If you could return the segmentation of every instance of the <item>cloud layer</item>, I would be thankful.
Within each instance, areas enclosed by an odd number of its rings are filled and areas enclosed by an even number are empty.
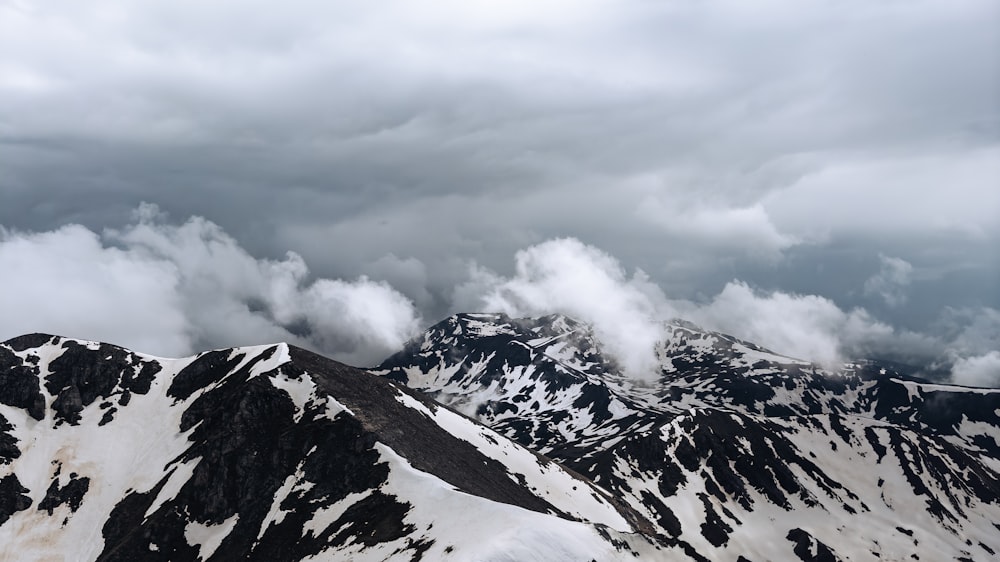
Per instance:
[[[961,384],[1000,385],[996,351],[1000,346],[1000,313],[992,309],[952,311],[946,328],[920,333],[895,328],[879,320],[863,308],[845,310],[823,296],[756,290],[741,280],[730,281],[717,295],[700,302],[670,298],[639,269],[630,276],[615,257],[575,239],[554,239],[517,252],[515,274],[507,278],[480,266],[472,267],[471,280],[457,288],[455,302],[461,307],[520,316],[562,313],[590,323],[607,350],[632,377],[649,378],[656,371],[655,344],[664,337],[664,323],[679,316],[708,329],[733,335],[783,354],[837,368],[841,362],[855,358],[877,357],[909,362],[931,377],[950,370],[953,380]],[[880,273],[873,277],[894,287],[910,273],[902,261],[883,257]]]
[[[302,258],[291,251],[282,260],[256,259],[216,224],[197,216],[178,224],[170,222],[155,205],[140,205],[127,227],[97,233],[76,224],[40,233],[0,230],[0,309],[6,311],[0,323],[0,338],[36,331],[114,342],[149,353],[177,357],[210,348],[289,341],[358,365],[372,365],[396,351],[426,324],[415,304],[388,283],[363,276],[353,280],[314,278]],[[913,362],[930,374],[950,370],[954,382],[973,385],[1000,385],[1000,311],[990,308],[952,309],[924,334],[893,328],[862,308],[846,310],[822,296],[758,290],[740,280],[729,281],[717,295],[698,301],[670,298],[640,269],[629,273],[616,257],[574,238],[556,238],[516,252],[513,275],[506,276],[472,262],[467,278],[452,289],[450,310],[503,312],[516,317],[562,313],[591,324],[606,350],[632,377],[649,378],[658,370],[654,347],[663,337],[664,322],[679,317],[756,343],[780,353],[833,366],[846,358],[878,356]],[[422,262],[389,254],[373,262],[419,295],[428,273]],[[877,278],[898,286],[901,271],[909,272],[899,261],[884,257]]]
[[[411,301],[385,283],[362,277],[352,281],[336,279],[311,279],[303,259],[290,251],[282,261],[255,259],[217,225],[196,216],[177,226],[164,221],[154,206],[145,205],[136,212],[136,221],[123,229],[97,234],[77,224],[42,233],[3,232],[0,242],[0,270],[6,272],[0,282],[0,306],[5,312],[0,328],[2,338],[33,331],[109,341],[152,354],[179,356],[210,348],[288,341],[313,348],[354,364],[373,364],[398,348],[420,328],[420,317]]]

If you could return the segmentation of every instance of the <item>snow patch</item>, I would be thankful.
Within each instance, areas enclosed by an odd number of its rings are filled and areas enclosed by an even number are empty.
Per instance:
[[[206,560],[213,555],[223,541],[229,534],[238,522],[239,518],[237,513],[220,523],[216,525],[206,525],[196,522],[189,522],[186,526],[184,532],[185,538],[189,545],[194,546],[199,546],[199,556],[201,560]]]

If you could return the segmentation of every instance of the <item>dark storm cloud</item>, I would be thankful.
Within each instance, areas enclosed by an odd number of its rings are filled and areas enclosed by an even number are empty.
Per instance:
[[[840,311],[863,309],[894,329],[920,333],[951,309],[1000,309],[1000,219],[1000,59],[1000,12],[990,0],[888,2],[767,0],[763,2],[476,1],[347,3],[298,0],[286,2],[93,2],[77,5],[11,0],[0,5],[0,225],[45,233],[75,222],[98,235],[107,227],[128,228],[130,213],[143,201],[155,202],[179,221],[201,215],[220,225],[254,259],[283,260],[287,249],[299,253],[317,277],[388,280],[432,319],[454,310],[454,287],[468,281],[471,262],[514,280],[514,254],[553,238],[572,236],[609,252],[629,271],[639,266],[668,296],[710,306],[719,296],[820,295]],[[880,256],[910,265],[905,284],[901,279]]]

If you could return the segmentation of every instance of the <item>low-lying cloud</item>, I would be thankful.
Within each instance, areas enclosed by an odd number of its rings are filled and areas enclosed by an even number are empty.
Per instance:
[[[712,330],[729,333],[791,356],[833,365],[842,360],[845,342],[892,333],[891,327],[874,321],[865,310],[842,311],[829,299],[813,295],[797,295],[779,292],[761,293],[739,281],[732,281],[708,303],[671,300],[640,269],[629,275],[615,257],[570,237],[548,241],[519,251],[515,257],[516,268],[513,276],[505,278],[478,266],[473,268],[471,281],[459,289],[459,301],[483,311],[502,312],[514,316],[535,316],[553,313],[562,313],[591,324],[607,352],[621,364],[625,372],[636,377],[651,377],[658,369],[654,346],[665,337],[665,323],[679,316]]]
[[[527,317],[560,312],[591,324],[608,353],[619,361],[628,375],[649,379],[656,370],[655,344],[663,338],[665,322],[678,317],[712,330],[730,334],[791,357],[813,361],[834,368],[847,359],[878,357],[912,362],[929,374],[951,372],[953,381],[973,385],[1000,385],[1000,358],[994,350],[1000,346],[1000,313],[988,308],[977,311],[950,311],[948,329],[926,334],[896,329],[860,307],[846,310],[822,296],[756,289],[741,280],[730,281],[718,294],[701,302],[671,299],[638,268],[630,276],[615,257],[572,238],[554,239],[519,251],[515,257],[515,273],[507,278],[480,266],[473,266],[470,281],[456,289],[455,304],[459,307]],[[902,289],[908,282],[911,269],[906,261],[882,256],[880,271],[864,287],[894,304],[902,304]]]
[[[744,282],[732,281],[706,305],[689,304],[683,314],[690,320],[704,327],[733,335],[795,358],[806,359],[833,367],[844,359],[845,346],[851,342],[892,333],[892,328],[876,321],[863,309],[844,311],[829,299],[814,295],[799,295],[777,291],[769,292],[756,291]]]
[[[570,237],[548,241],[517,252],[515,257],[516,271],[511,278],[503,278],[483,268],[473,267],[471,282],[459,288],[459,297],[466,300],[479,292],[479,302],[471,305],[486,311],[501,312],[517,317],[561,313],[590,324],[608,353],[617,360],[625,372],[638,377],[648,377],[656,372],[655,344],[662,339],[661,319],[670,316],[669,304],[658,287],[639,269],[629,276],[614,257],[598,249]]]
[[[978,356],[959,358],[952,367],[952,380],[956,383],[961,385],[994,387],[1000,386],[1000,351],[995,350]]]
[[[350,281],[338,279],[311,279],[303,259],[291,251],[280,261],[254,258],[218,226],[198,216],[178,225],[167,223],[155,206],[143,205],[135,214],[135,222],[122,229],[96,233],[76,224],[43,233],[0,232],[0,308],[5,312],[0,324],[0,338],[36,331],[118,343],[143,352],[176,357],[209,348],[285,341],[312,348],[356,365],[373,364],[398,348],[420,329],[420,316],[411,301],[387,284],[363,277]]]
[[[45,232],[19,232],[0,229],[0,339],[35,331],[107,341],[157,355],[178,356],[213,348],[286,341],[313,349],[352,364],[372,365],[399,349],[426,324],[415,302],[427,301],[427,267],[417,259],[388,254],[372,263],[405,294],[384,280],[315,278],[300,255],[289,251],[281,260],[256,259],[218,225],[198,216],[173,224],[152,205],[141,205],[127,227],[98,233],[76,224]],[[562,313],[590,324],[607,352],[631,375],[641,380],[652,377],[657,370],[656,345],[664,336],[664,323],[676,317],[762,345],[778,353],[831,366],[849,358],[878,357],[908,361],[930,373],[949,373],[956,384],[1000,386],[1000,311],[988,307],[946,309],[939,320],[921,333],[894,328],[863,308],[845,309],[827,297],[756,288],[741,280],[730,281],[717,294],[697,301],[672,299],[639,268],[629,273],[614,256],[574,238],[557,238],[517,251],[512,274],[505,276],[473,263],[467,280],[453,289],[450,310],[503,312],[516,317]],[[912,270],[905,261],[882,256],[880,269],[860,289],[900,305]]]

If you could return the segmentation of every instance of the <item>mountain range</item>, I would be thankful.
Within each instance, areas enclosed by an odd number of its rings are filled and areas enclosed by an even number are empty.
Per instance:
[[[936,384],[877,361],[854,361],[834,369],[786,357],[744,341],[679,321],[668,324],[656,349],[658,368],[640,377],[626,374],[587,325],[561,315],[517,319],[498,314],[457,314],[431,327],[374,369],[351,367],[287,344],[216,350],[181,359],[155,358],[108,344],[34,333],[0,343],[0,559],[9,560],[832,560],[990,560],[1000,551],[1000,390]]]

